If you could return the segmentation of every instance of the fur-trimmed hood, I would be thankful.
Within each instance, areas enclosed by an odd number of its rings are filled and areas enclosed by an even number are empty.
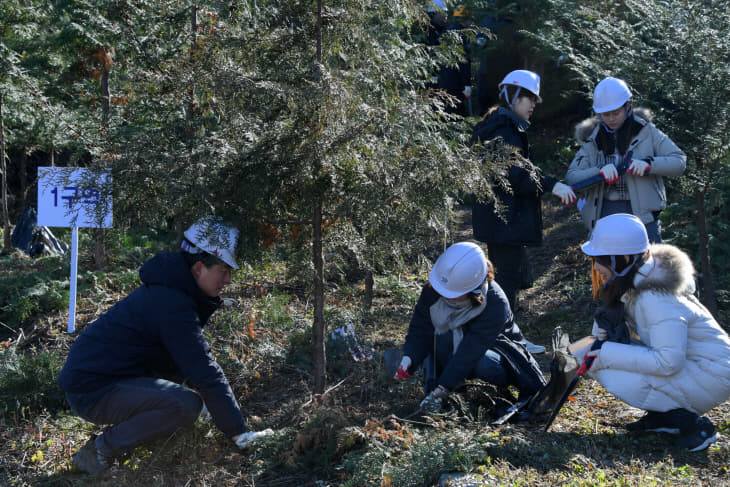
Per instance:
[[[664,244],[655,244],[650,247],[651,258],[639,269],[634,280],[635,287],[637,292],[648,290],[678,296],[693,294],[695,290],[695,270],[692,262],[687,254],[675,246]]]
[[[574,133],[574,136],[579,143],[583,143],[588,140],[593,132],[599,124],[599,120],[597,116],[595,116],[584,120],[576,125]],[[654,113],[649,108],[641,107],[633,107],[633,115],[645,123],[652,122],[654,118]]]

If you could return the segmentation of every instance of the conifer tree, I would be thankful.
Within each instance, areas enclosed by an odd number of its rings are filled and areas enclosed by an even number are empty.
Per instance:
[[[134,83],[122,84],[125,103],[111,119],[117,145],[115,185],[139,207],[139,215],[189,216],[212,211],[234,220],[242,230],[242,245],[252,255],[261,243],[274,242],[292,248],[289,259],[300,261],[304,279],[313,284],[314,302],[313,344],[315,357],[315,392],[322,393],[325,385],[324,310],[326,256],[352,254],[365,269],[379,270],[422,252],[435,233],[443,233],[448,195],[457,192],[487,193],[481,178],[483,167],[464,146],[464,125],[444,113],[424,89],[437,61],[412,35],[414,24],[426,22],[426,12],[413,2],[382,0],[354,4],[350,2],[282,1],[255,1],[230,4],[197,2],[198,24],[193,52],[178,33],[190,33],[181,11],[168,15],[169,26],[153,25],[150,12],[139,12],[138,24],[145,25],[147,37],[137,45],[154,42],[154,52],[124,73]],[[193,104],[188,103],[192,79],[195,87]]]

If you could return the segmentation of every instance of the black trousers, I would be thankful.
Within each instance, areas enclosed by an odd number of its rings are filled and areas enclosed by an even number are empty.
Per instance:
[[[507,296],[511,310],[515,313],[516,298],[519,290],[528,288],[532,286],[532,277],[527,254],[526,247],[518,245],[502,245],[489,243],[487,247],[489,259],[495,267],[496,276],[496,280]]]

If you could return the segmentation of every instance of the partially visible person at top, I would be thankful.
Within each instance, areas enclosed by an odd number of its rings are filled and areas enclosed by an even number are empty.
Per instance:
[[[441,36],[450,31],[455,32],[458,36],[461,44],[465,51],[465,60],[453,66],[440,65],[432,80],[431,88],[444,91],[458,100],[455,106],[446,106],[444,111],[462,116],[471,116],[470,110],[472,93],[471,78],[471,62],[467,48],[467,37],[460,31],[464,27],[468,27],[473,23],[470,11],[464,4],[455,5],[452,16],[454,21],[449,24],[448,11],[444,3],[431,1],[427,7],[430,20],[430,25],[427,34],[426,44],[430,46],[438,46],[441,41]]]
[[[72,410],[83,419],[105,427],[102,433],[93,436],[74,456],[73,463],[77,470],[99,476],[111,466],[115,458],[138,446],[192,424],[206,406],[218,428],[241,448],[271,431],[247,432],[239,406],[223,372],[212,356],[203,329],[210,317],[221,304],[220,293],[231,280],[231,269],[237,269],[235,258],[238,230],[214,218],[203,218],[186,230],[181,252],[160,253],[144,263],[140,270],[142,285],[102,315],[85,329],[72,345],[66,362],[57,379]]]
[[[493,201],[478,202],[473,205],[472,223],[475,239],[487,243],[488,255],[496,268],[496,278],[506,295],[513,313],[516,308],[517,292],[533,285],[525,246],[538,246],[542,244],[542,220],[541,197],[549,191],[567,205],[575,202],[576,196],[570,187],[543,173],[531,160],[531,154],[527,133],[530,118],[537,104],[541,102],[540,93],[540,78],[536,73],[526,70],[516,70],[508,74],[499,85],[499,103],[488,110],[483,120],[473,128],[472,143],[485,142],[496,139],[516,152],[521,164],[509,165],[507,177],[509,189],[496,185],[493,189],[499,207],[499,211]],[[534,353],[543,353],[545,348],[528,341],[528,350]]]
[[[582,145],[569,167],[566,176],[567,184],[575,184],[598,174],[602,175],[605,182],[588,188],[579,204],[583,221],[590,232],[599,218],[616,213],[627,213],[635,215],[645,224],[651,243],[661,243],[660,213],[666,207],[667,201],[663,177],[676,177],[683,174],[686,164],[686,155],[677,145],[651,122],[653,116],[650,110],[643,108],[634,108],[632,104],[632,93],[625,81],[608,76],[596,85],[593,97],[593,109],[597,116],[586,120],[576,126],[575,136]],[[630,151],[632,155],[624,174],[617,169]]]
[[[425,380],[424,389],[426,396],[420,407],[426,411],[437,411],[446,395],[460,385],[465,379],[477,378],[499,387],[516,386],[522,399],[533,394],[545,384],[545,380],[536,362],[524,346],[524,338],[514,320],[506,297],[494,278],[493,270],[482,250],[476,243],[460,242],[451,246],[438,258],[429,275],[429,283],[423,287],[411,319],[403,350],[403,356],[395,376],[398,380],[409,378],[423,363]]]
[[[595,357],[588,375],[599,381],[604,388],[629,405],[647,411],[642,418],[625,426],[629,432],[664,432],[677,435],[675,447],[692,451],[703,450],[720,437],[711,421],[703,415],[730,397],[730,337],[695,296],[695,271],[689,257],[677,247],[664,244],[650,244],[644,223],[634,215],[620,213],[607,216],[598,220],[589,240],[582,245],[583,252],[590,257],[604,282],[599,294],[604,307],[619,313],[609,324],[594,322],[592,334],[598,341],[591,351],[584,349],[575,354],[579,357]],[[625,328],[628,344],[608,340],[609,332],[615,325]]]

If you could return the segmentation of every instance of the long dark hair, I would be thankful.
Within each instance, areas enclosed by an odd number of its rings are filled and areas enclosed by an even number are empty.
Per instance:
[[[485,301],[485,296],[482,294],[470,293],[469,297],[472,305],[477,306],[481,305]],[[487,271],[486,282],[492,282],[495,278],[495,273],[494,266],[491,261],[487,260],[487,265],[488,269]]]
[[[600,288],[598,296],[606,307],[616,307],[620,302],[620,298],[628,291],[635,288],[634,283],[634,278],[639,268],[645,263],[646,257],[646,253],[627,256],[597,256],[593,257],[594,261],[614,271],[614,276],[605,284]],[[625,272],[623,275],[617,275]]]

